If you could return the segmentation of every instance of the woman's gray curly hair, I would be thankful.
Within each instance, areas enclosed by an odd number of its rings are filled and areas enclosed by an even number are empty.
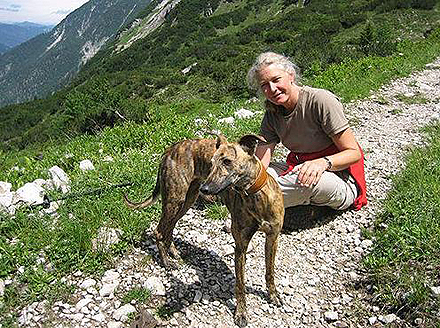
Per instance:
[[[272,52],[266,52],[259,55],[255,61],[253,65],[249,70],[247,76],[247,81],[250,88],[256,91],[260,91],[260,87],[258,79],[258,73],[262,68],[270,65],[274,65],[288,73],[293,75],[296,83],[298,83],[299,77],[299,69],[288,57]]]

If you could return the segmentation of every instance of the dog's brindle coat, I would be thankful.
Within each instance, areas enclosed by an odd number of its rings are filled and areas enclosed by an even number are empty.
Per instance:
[[[279,186],[271,176],[266,174],[267,178],[263,184],[255,185],[263,168],[254,154],[257,143],[261,139],[254,135],[248,135],[241,138],[238,143],[229,143],[222,135],[215,140],[188,140],[177,143],[168,149],[164,154],[158,173],[156,185],[152,195],[142,203],[132,203],[125,197],[127,205],[132,208],[142,208],[151,204],[157,199],[160,191],[162,199],[162,215],[155,232],[157,245],[160,257],[165,266],[171,265],[168,255],[169,251],[173,257],[178,257],[178,253],[172,241],[172,233],[177,221],[184,215],[197,198],[199,189],[206,194],[218,194],[231,213],[232,223],[231,229],[235,242],[235,263],[236,283],[235,290],[237,305],[235,316],[235,323],[241,327],[247,325],[244,274],[247,247],[253,235],[259,230],[266,234],[265,254],[266,272],[266,284],[270,301],[278,305],[281,303],[274,282],[274,266],[278,237],[283,225],[284,214],[283,197]]]

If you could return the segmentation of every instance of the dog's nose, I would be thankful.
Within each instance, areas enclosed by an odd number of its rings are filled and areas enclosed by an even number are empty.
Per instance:
[[[209,188],[207,184],[202,184],[199,189],[201,193],[205,194],[209,194]]]

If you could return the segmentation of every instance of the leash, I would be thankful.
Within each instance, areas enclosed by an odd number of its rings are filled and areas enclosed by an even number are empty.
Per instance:
[[[111,189],[117,188],[121,188],[129,186],[133,186],[134,182],[126,182],[118,184],[113,184],[106,187],[104,187],[93,189],[88,190],[84,192],[72,193],[53,199],[49,198],[49,196],[45,194],[43,198],[43,203],[32,205],[29,206],[32,208],[34,208],[42,206],[44,208],[49,208],[51,203],[54,202],[68,199],[73,198],[79,198],[85,196],[97,194],[100,194]]]

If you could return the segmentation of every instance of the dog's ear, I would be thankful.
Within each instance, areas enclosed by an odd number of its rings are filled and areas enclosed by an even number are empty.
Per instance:
[[[221,134],[218,134],[217,136],[216,149],[218,149],[222,143],[226,143],[227,141],[225,137]]]
[[[258,142],[265,142],[265,140],[261,137],[253,134],[249,134],[242,137],[238,142],[245,152],[252,156],[254,155]]]
[[[227,141],[225,137],[220,133],[220,132],[208,131],[206,133],[217,137],[216,149],[218,149],[222,143],[226,143]]]

